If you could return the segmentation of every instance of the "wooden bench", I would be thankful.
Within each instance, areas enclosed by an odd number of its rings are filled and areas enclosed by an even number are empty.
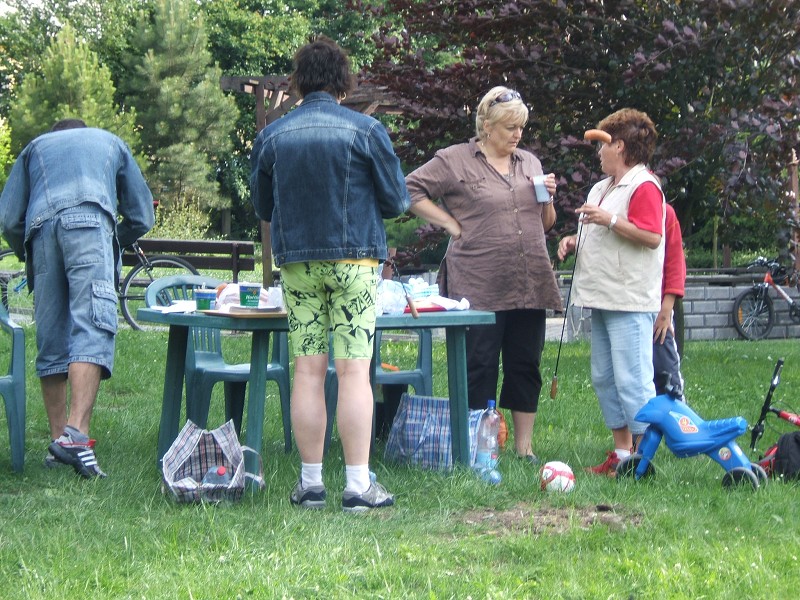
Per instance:
[[[255,244],[249,241],[221,240],[182,240],[147,238],[141,238],[138,243],[148,259],[158,255],[167,255],[184,259],[200,271],[205,270],[228,271],[232,272],[232,282],[238,282],[240,271],[255,271]],[[127,251],[123,256],[123,266],[133,266],[139,264],[137,257]]]

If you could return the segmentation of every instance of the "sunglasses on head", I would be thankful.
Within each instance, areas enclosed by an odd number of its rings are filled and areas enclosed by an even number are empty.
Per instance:
[[[490,108],[499,103],[504,103],[509,102],[513,100],[521,100],[521,95],[516,91],[508,91],[498,96],[489,104],[489,108]]]

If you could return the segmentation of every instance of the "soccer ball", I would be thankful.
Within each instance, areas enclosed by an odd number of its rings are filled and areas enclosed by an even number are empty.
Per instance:
[[[541,489],[551,492],[569,492],[575,487],[575,479],[572,469],[566,464],[559,461],[553,461],[545,463],[540,471]]]

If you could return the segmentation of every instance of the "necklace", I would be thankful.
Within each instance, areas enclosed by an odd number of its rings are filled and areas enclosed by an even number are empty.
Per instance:
[[[502,157],[491,157],[486,150],[485,144],[482,140],[479,144],[486,160],[496,171],[508,181],[513,175],[513,170],[512,155],[508,156],[507,161],[503,162]],[[506,172],[502,173],[504,169]]]

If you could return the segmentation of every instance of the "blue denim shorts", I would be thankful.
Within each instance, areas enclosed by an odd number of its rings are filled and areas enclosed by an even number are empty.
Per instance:
[[[592,309],[591,349],[591,365],[592,381],[606,425],[611,430],[627,427],[633,435],[643,434],[648,424],[635,420],[635,415],[656,394],[653,379],[653,326],[656,313],[627,312]]]
[[[102,378],[109,378],[113,369],[115,341],[117,326],[117,296],[115,288],[115,265],[113,247],[114,224],[110,216],[97,205],[84,204],[60,212],[53,218],[34,225],[31,236],[32,259],[34,278],[34,311],[38,352],[36,364],[37,377],[68,373],[69,363],[84,362],[100,365],[103,369]]]

